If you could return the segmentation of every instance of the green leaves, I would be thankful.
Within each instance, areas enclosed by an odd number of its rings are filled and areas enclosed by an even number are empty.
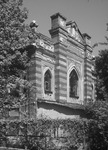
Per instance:
[[[44,119],[40,119],[35,122],[32,120],[24,120],[20,122],[20,121],[5,121],[0,123],[0,134],[5,137],[6,140],[7,138],[7,143],[12,145],[11,146],[13,147],[13,144],[10,137],[13,137],[14,140],[17,136],[17,138],[19,142],[19,146],[18,146],[18,142],[16,146],[18,147],[22,146],[27,144],[28,147],[33,146],[40,147],[44,149],[45,149],[45,147],[50,150],[53,149],[57,149],[60,145],[63,147],[67,147],[67,149],[69,149],[73,147],[79,147],[83,142],[84,138],[83,140],[84,134],[86,137],[86,133],[85,131],[86,127],[86,123],[84,126],[84,122],[80,120],[72,120],[68,119],[64,120],[52,120]]]
[[[101,150],[101,149],[105,150],[107,149],[108,141],[108,102],[106,101],[96,101],[95,103],[90,106],[88,106],[87,111],[90,115],[91,114],[90,118],[88,120],[88,137],[89,145],[92,150]]]
[[[5,102],[8,102],[9,106],[9,108],[11,107],[20,102],[24,103],[25,99],[27,99],[28,92],[32,86],[32,84],[31,83],[27,81],[27,77],[25,78],[25,74],[27,76],[27,72],[28,68],[31,64],[31,56],[35,51],[31,54],[28,49],[29,49],[28,46],[30,46],[32,42],[36,39],[36,36],[28,25],[25,24],[25,20],[27,19],[28,15],[28,11],[27,9],[22,7],[23,3],[23,0],[1,0],[0,3],[0,103],[3,107],[2,111],[5,107]],[[30,37],[28,36],[31,35]]]
[[[97,99],[102,100],[106,100],[107,102],[108,96],[108,50],[104,50],[100,51],[99,55],[96,59],[96,69],[97,83],[96,89],[97,91]]]

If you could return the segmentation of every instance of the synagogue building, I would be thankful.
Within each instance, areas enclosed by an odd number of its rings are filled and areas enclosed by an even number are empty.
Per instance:
[[[35,50],[34,54],[32,58],[33,59],[33,63],[29,70],[28,74],[29,80],[36,86],[35,90],[34,103],[29,103],[30,117],[32,118],[35,112],[36,117],[40,118],[42,117],[54,119],[64,118],[75,118],[84,117],[84,109],[85,105],[91,102],[95,101],[95,78],[93,72],[94,71],[92,50],[91,43],[91,37],[86,33],[81,33],[76,23],[72,21],[67,21],[66,17],[65,17],[59,13],[57,13],[51,16],[51,28],[49,31],[51,39],[38,31],[38,26],[35,21],[31,22],[30,26],[35,33],[37,38],[35,42],[32,46],[31,51]]]
[[[37,117],[46,117],[54,119],[57,118],[69,118],[80,117],[84,115],[84,106],[91,101],[95,101],[95,79],[93,73],[93,59],[91,43],[91,37],[86,33],[81,33],[76,23],[72,21],[67,21],[66,17],[65,17],[59,13],[57,13],[51,16],[51,28],[49,31],[51,38],[48,37],[39,32],[37,26],[36,22],[34,21],[30,24],[31,28],[36,32],[37,38],[36,42],[33,44],[35,48],[35,54],[33,58],[34,63],[29,69],[29,80],[33,82],[36,86],[35,97],[36,109]]]

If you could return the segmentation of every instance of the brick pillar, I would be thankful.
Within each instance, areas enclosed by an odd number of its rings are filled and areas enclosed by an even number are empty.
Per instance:
[[[91,37],[89,35],[85,34],[83,34],[83,35],[85,39],[86,44],[85,45],[85,51],[84,66],[84,99],[85,103],[87,103],[91,101],[92,97],[92,69],[91,71],[92,67],[92,49],[90,45],[90,41]]]
[[[29,114],[30,118],[34,118],[35,120],[37,113],[36,115],[37,111],[37,99],[41,97],[42,94],[41,93],[42,90],[41,85],[42,80],[40,79],[42,78],[41,75],[42,77],[41,73],[42,75],[41,70],[41,59],[38,57],[39,53],[37,56],[37,51],[40,51],[34,47],[35,48],[35,52],[31,59],[32,59],[31,61],[31,65],[30,65],[28,74],[29,78],[29,81],[32,82],[33,87],[32,88],[31,92],[29,94],[29,100],[28,104]],[[31,50],[32,52],[32,49]]]
[[[67,58],[66,60],[67,54],[66,55],[67,48],[66,44],[67,40],[67,36],[66,23],[66,18],[59,13],[52,15],[51,18],[51,30],[49,31],[54,42],[54,49],[56,56],[55,73],[55,99],[58,101],[62,102],[66,102],[67,100],[66,101],[67,95]]]

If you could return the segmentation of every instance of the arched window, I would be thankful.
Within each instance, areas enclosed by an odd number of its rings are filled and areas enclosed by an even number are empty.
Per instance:
[[[78,76],[75,70],[73,69],[70,74],[69,77],[69,88],[70,86],[69,95],[70,97],[74,97],[78,98]]]
[[[51,90],[51,78],[52,78],[50,70],[47,70],[44,75],[44,89],[45,93],[52,93]]]
[[[94,85],[95,84],[91,83],[91,97],[93,101],[94,99],[95,94],[94,96],[95,93],[95,90]]]

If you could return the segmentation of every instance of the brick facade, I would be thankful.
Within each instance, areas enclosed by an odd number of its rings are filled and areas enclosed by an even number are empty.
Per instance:
[[[79,29],[76,23],[71,21],[67,22],[67,19],[59,13],[57,13],[52,16],[51,17],[51,29],[49,30],[51,37],[52,38],[49,38],[40,33],[36,32],[39,38],[38,37],[35,44],[38,45],[34,48],[36,49],[34,58],[34,63],[30,70],[29,71],[29,76],[30,80],[34,82],[36,86],[36,91],[35,96],[36,94],[37,111],[37,115],[48,114],[50,118],[51,116],[52,112],[58,115],[57,117],[58,119],[59,115],[64,113],[64,116],[67,116],[66,109],[70,111],[71,108],[74,113],[77,110],[83,110],[83,106],[87,103],[92,100],[94,100],[94,89],[92,85],[94,85],[94,80],[92,72],[92,48],[90,44],[90,39],[91,37],[87,34],[82,34]],[[59,113],[58,107],[60,108],[60,112]],[[46,75],[46,73],[47,72],[50,74]],[[72,111],[69,116],[71,115],[72,117]],[[48,104],[48,107],[46,107],[46,104]],[[52,111],[53,107],[54,106],[54,110]],[[55,106],[57,106],[57,110],[55,109],[56,107]],[[63,112],[64,107],[65,111]]]

